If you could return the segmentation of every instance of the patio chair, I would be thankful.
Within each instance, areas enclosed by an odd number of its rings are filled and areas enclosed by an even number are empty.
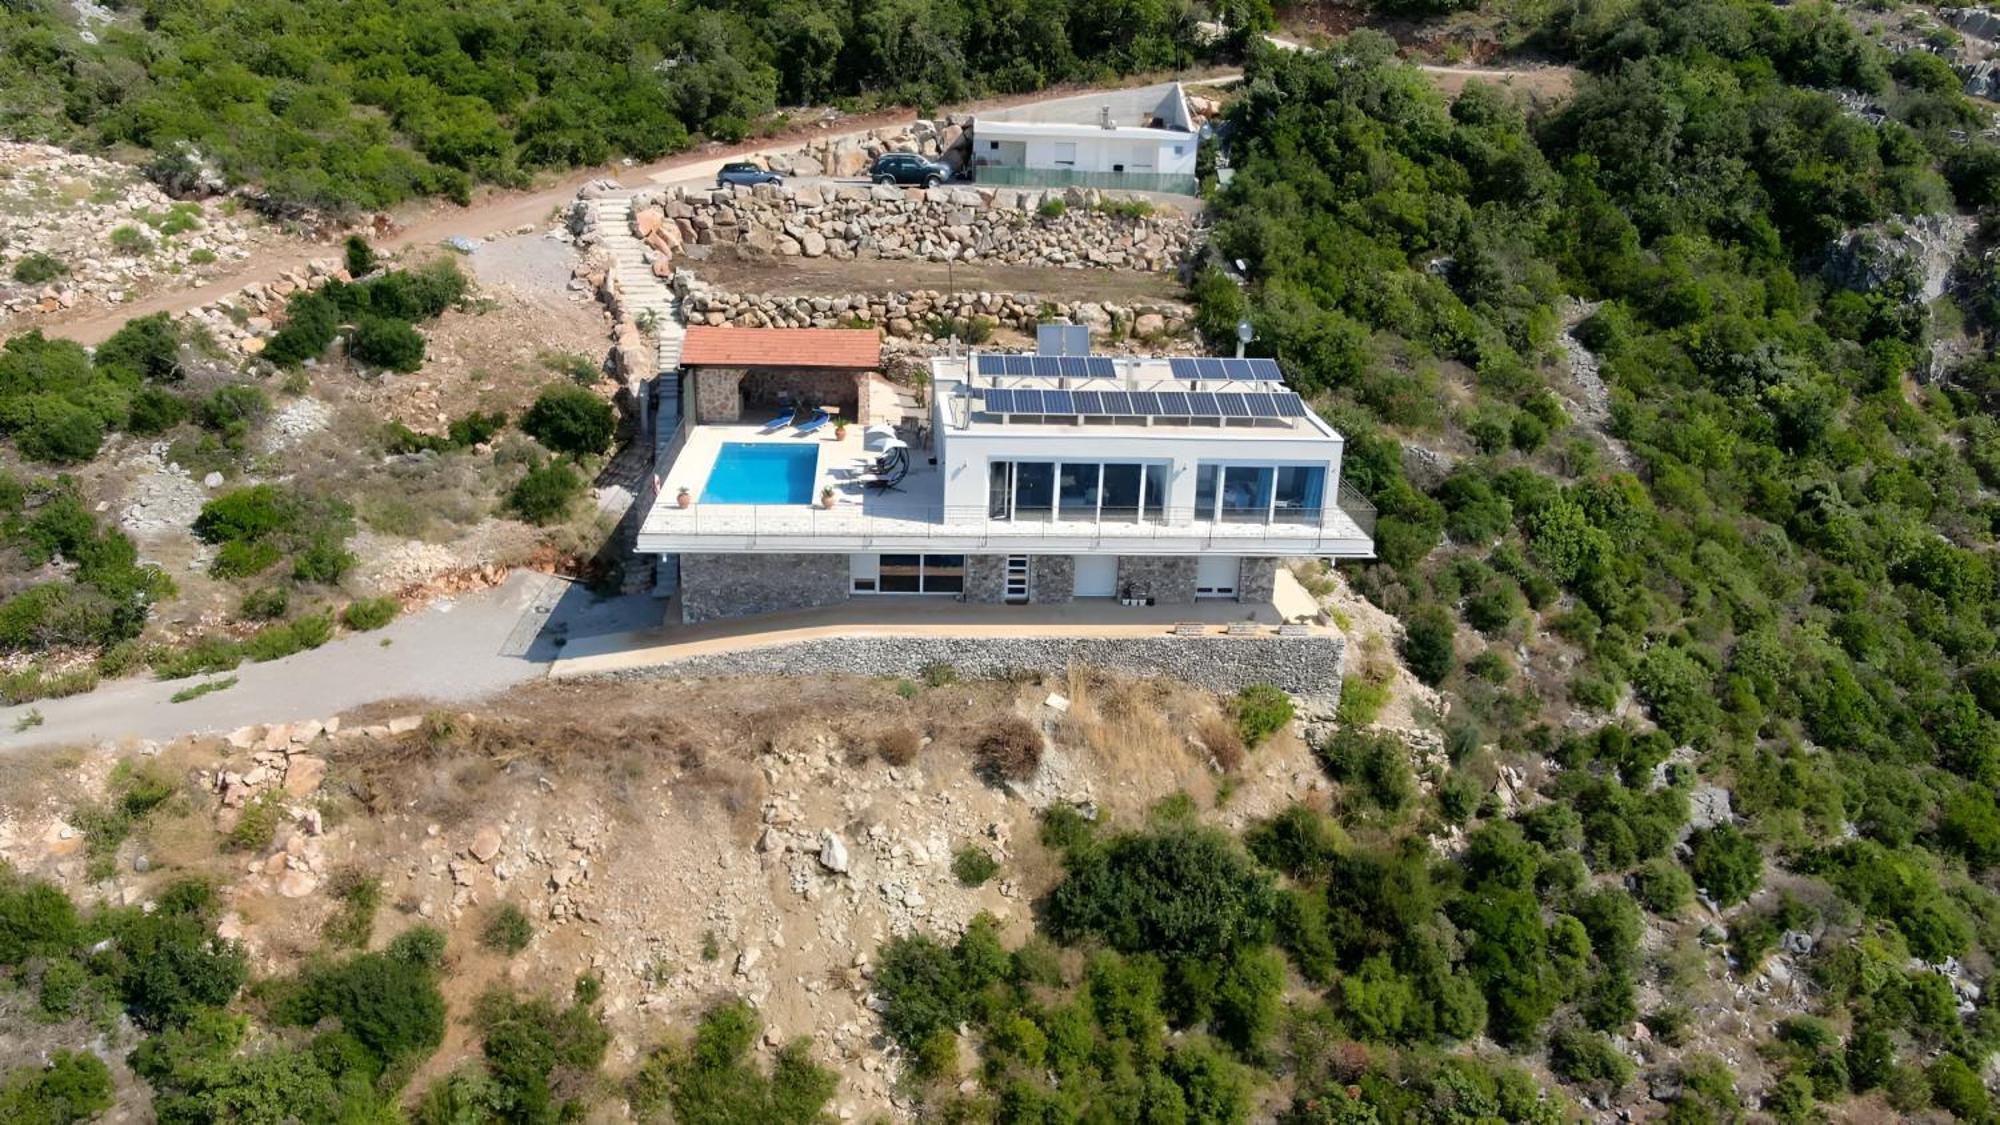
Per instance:
[[[793,436],[803,437],[813,435],[828,425],[830,421],[830,415],[823,410],[816,410],[810,418],[798,426]]]
[[[775,433],[793,424],[797,416],[797,407],[788,408],[781,414],[771,419],[762,429],[759,433],[766,434]]]
[[[908,474],[909,464],[906,457],[898,455],[893,463],[882,473],[865,475],[854,479],[857,483],[879,491],[900,491],[900,485]]]

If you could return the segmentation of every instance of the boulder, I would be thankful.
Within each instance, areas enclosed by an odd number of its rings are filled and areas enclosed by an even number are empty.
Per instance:
[[[481,827],[475,832],[468,850],[472,857],[482,863],[491,862],[501,851],[503,840],[499,827],[489,824]]]
[[[822,843],[818,858],[821,865],[833,873],[846,874],[850,867],[850,856],[846,846],[839,836],[829,830],[822,833]]]
[[[280,895],[289,899],[300,899],[310,895],[317,889],[317,879],[307,871],[292,870],[285,873],[279,880],[277,889]]]
[[[325,759],[310,755],[300,754],[290,758],[283,783],[286,794],[295,799],[302,799],[311,795],[318,789],[326,776],[328,765]]]

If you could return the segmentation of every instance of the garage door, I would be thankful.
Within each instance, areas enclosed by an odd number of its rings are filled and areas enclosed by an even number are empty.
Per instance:
[[[1201,598],[1235,597],[1241,561],[1233,556],[1205,556],[1199,557],[1196,578],[1196,597]]]
[[[1112,597],[1116,595],[1118,560],[1116,556],[1078,556],[1075,560],[1074,593],[1075,597]]]

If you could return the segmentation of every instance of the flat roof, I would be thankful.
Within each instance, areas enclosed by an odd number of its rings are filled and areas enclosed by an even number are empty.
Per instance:
[[[792,329],[692,326],[687,329],[681,357],[682,366],[767,366],[872,369],[880,366],[880,338],[874,329]]]
[[[932,378],[941,431],[1041,437],[1081,435],[1209,440],[1280,438],[1341,441],[1343,437],[1282,381],[1277,365],[1267,360],[1225,360],[1209,357],[1124,356],[1040,357],[976,351],[969,356],[933,357]],[[1008,367],[1039,367],[1044,374],[1002,373]],[[1046,374],[1050,363],[1067,363],[1068,376]]]
[[[1140,87],[1096,91],[1087,94],[1044,100],[1029,105],[978,112],[974,117],[974,136],[992,125],[1027,123],[1081,125],[1095,128],[1108,116],[1113,124],[1131,127],[1149,127],[1156,120],[1168,130],[1194,131],[1182,84],[1171,81]]]
[[[1040,137],[1086,139],[1141,140],[1186,143],[1193,137],[1192,133],[1159,128],[1132,126],[1116,126],[1109,128],[1092,124],[1009,122],[1005,120],[975,123],[976,136],[986,139],[998,139]]]

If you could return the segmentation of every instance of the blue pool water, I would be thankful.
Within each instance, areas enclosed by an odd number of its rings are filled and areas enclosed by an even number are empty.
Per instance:
[[[701,502],[741,504],[806,504],[811,502],[817,462],[817,443],[797,444],[772,443],[726,443],[721,446],[700,498]]]

